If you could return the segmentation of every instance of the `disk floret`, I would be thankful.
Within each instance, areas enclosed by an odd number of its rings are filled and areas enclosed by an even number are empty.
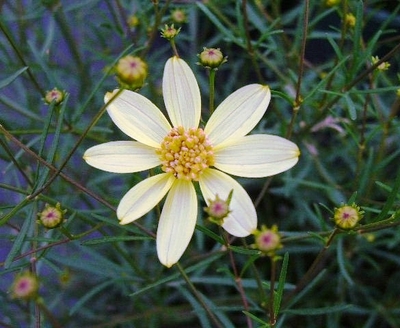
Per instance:
[[[156,151],[162,163],[162,171],[169,173],[173,173],[176,178],[181,179],[198,181],[204,170],[214,164],[214,157],[213,148],[202,128],[191,128],[186,130],[181,126],[172,129],[161,144],[161,148]]]

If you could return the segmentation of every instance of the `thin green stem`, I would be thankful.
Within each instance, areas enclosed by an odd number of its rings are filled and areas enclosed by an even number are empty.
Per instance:
[[[118,97],[118,95],[124,90],[119,89],[113,96],[100,110],[95,116],[79,138],[63,162],[53,175],[49,179],[44,185],[32,194],[27,197],[29,199],[33,199],[47,189],[61,172],[64,168],[75,152],[86,137],[86,136],[92,128],[98,121],[104,113],[106,109],[111,102]]]
[[[80,53],[77,46],[79,44],[71,31],[65,14],[61,2],[60,5],[53,9],[53,12],[55,19],[59,24],[60,30],[64,37],[68,46],[81,74],[80,75],[82,78],[80,91],[81,95],[85,95],[86,89],[90,84],[89,81],[90,75],[88,69],[89,65],[85,65],[83,61]]]
[[[258,207],[261,201],[265,195],[265,194],[267,191],[269,186],[272,181],[273,177],[268,177],[263,186],[255,201],[254,202],[254,206],[257,207]]]
[[[16,160],[11,151],[6,143],[5,144],[1,138],[0,141],[0,147],[1,145],[13,163],[21,174],[28,184],[28,185],[32,187],[33,185],[33,183],[22,168],[19,164],[20,163]]]
[[[400,43],[387,53],[379,60],[374,64],[367,68],[367,69],[357,76],[350,82],[342,87],[341,91],[342,93],[346,93],[348,91],[354,86],[364,79],[371,73],[382,63],[387,61],[393,56],[400,50]],[[323,106],[320,111],[321,112],[320,116],[322,116],[325,111],[333,106],[336,102],[342,98],[342,95],[337,95],[328,103]],[[319,116],[316,121],[320,121],[320,117]],[[309,126],[311,126],[315,123],[313,123]]]
[[[306,285],[316,274],[321,263],[325,256],[327,251],[331,244],[334,238],[338,233],[340,230],[336,228],[331,232],[331,233],[326,242],[324,246],[321,250],[316,257],[308,270],[297,285],[295,289],[287,296],[285,301],[285,305],[298,293],[303,289]]]
[[[146,46],[141,54],[141,57],[143,57],[150,51],[151,47],[154,42],[158,32],[159,27],[162,21],[162,19],[171,2],[171,0],[167,0],[164,6],[160,11],[159,6],[159,2],[157,1],[153,1],[155,13],[155,17],[153,26],[150,33]]]
[[[252,62],[252,66],[255,70],[258,80],[262,84],[263,80],[259,66],[256,59],[255,52],[253,46],[251,42],[251,38],[249,30],[248,18],[247,7],[247,0],[243,0],[242,3],[243,22],[245,31],[246,45],[248,53]]]
[[[43,97],[45,96],[45,92],[41,87],[32,72],[30,67],[25,60],[23,55],[20,51],[10,34],[7,30],[3,25],[3,24],[0,18],[0,28],[6,37],[8,41],[17,55],[18,59],[19,59],[23,66],[28,67],[27,72],[31,80],[35,87]]]
[[[306,0],[304,4],[305,5],[303,19],[303,30],[300,55],[299,62],[298,78],[296,86],[296,95],[295,97],[292,116],[286,136],[290,140],[292,133],[299,109],[303,100],[301,94],[301,88],[303,77],[304,70],[305,54],[306,44],[308,32],[309,10],[309,0]]]
[[[170,44],[172,48],[174,56],[179,57],[179,55],[176,45],[174,38],[170,40]]]
[[[209,78],[209,107],[210,115],[212,115],[214,111],[215,107],[215,82],[216,70],[214,69],[210,69]]]
[[[241,297],[244,308],[244,310],[248,312],[249,311],[249,307],[246,295],[243,287],[242,280],[239,274],[237,269],[236,264],[232,250],[230,246],[230,245],[227,234],[224,230],[220,229],[224,242],[226,248],[227,248],[233,272],[235,278],[235,282],[237,286],[239,293]],[[246,316],[247,324],[248,328],[252,328],[252,322],[250,317]]]
[[[16,144],[28,154],[35,158],[39,162],[56,173],[52,177],[58,176],[58,175],[75,187],[101,203],[107,207],[115,212],[117,209],[101,197],[96,194],[82,185],[78,182],[74,180],[64,173],[45,160],[16,138],[11,134],[0,124],[0,130],[5,136]],[[8,213],[0,219],[0,226],[8,221],[12,216],[15,213],[24,206],[31,201],[35,199],[30,195],[24,199],[21,203],[14,207],[13,210]],[[150,236],[154,236],[154,234],[141,225],[136,222],[133,223],[141,230]],[[87,132],[90,128],[85,130],[87,134]],[[41,195],[39,192],[37,196]]]
[[[274,308],[275,290],[276,270],[276,261],[274,258],[274,256],[270,256],[271,265],[270,274],[270,290],[269,311],[269,320],[271,327],[274,327],[276,323],[276,317]]]
[[[342,49],[344,45],[345,39],[346,41],[347,24],[343,23],[341,26],[341,34],[338,46],[339,49]],[[332,86],[332,84],[336,76],[337,71],[336,71],[332,74],[331,74],[327,82],[326,88],[324,89],[329,90],[330,90]],[[343,17],[345,17],[347,13],[347,1],[343,1],[342,3]],[[336,67],[339,62],[339,59],[337,55],[334,60],[333,67]],[[325,103],[326,99],[329,96],[326,92],[323,96],[321,103]]]
[[[27,146],[21,142],[11,134],[0,124],[0,131],[8,138],[16,144],[28,154],[35,158],[39,162],[43,165],[55,172],[58,172],[58,169],[39,156]],[[80,190],[84,192],[101,203],[105,205],[109,208],[115,211],[115,207],[114,207],[102,198],[84,187],[78,182],[74,180],[62,172],[61,171],[58,175],[68,182],[73,185]],[[28,201],[27,197],[25,200]]]
[[[43,312],[50,322],[53,328],[62,328],[62,325],[58,321],[53,315],[47,307],[42,299],[38,299],[36,302],[36,306]],[[40,327],[40,326],[41,325],[37,326]],[[39,320],[40,322],[40,319]]]
[[[258,271],[254,261],[251,261],[250,267],[251,267],[253,273],[254,279],[257,285],[257,289],[259,293],[260,303],[262,308],[266,310],[266,315],[268,315],[268,311],[267,307],[268,299],[266,291],[263,285],[263,282]],[[242,243],[245,248],[249,248],[251,246],[249,246],[244,238],[242,238]]]
[[[216,328],[223,328],[222,324],[220,323],[214,314],[208,306],[203,299],[201,295],[197,290],[193,283],[191,281],[182,267],[179,262],[175,264],[183,278],[186,282],[191,290],[193,294],[200,303],[207,313],[214,324]]]

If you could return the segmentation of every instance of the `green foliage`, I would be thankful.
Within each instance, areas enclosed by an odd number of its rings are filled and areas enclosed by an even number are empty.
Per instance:
[[[49,1],[7,0],[0,4],[0,284],[0,327],[396,327],[400,326],[399,272],[400,218],[400,55],[400,4],[396,1],[341,1],[336,5],[328,6],[329,1],[276,1],[258,0],[160,1],[126,0]],[[173,23],[182,29],[172,44],[194,71],[202,92],[203,104],[207,104],[211,93],[216,105],[238,88],[250,83],[268,84],[273,92],[268,112],[253,132],[279,135],[295,142],[302,151],[298,164],[287,172],[265,179],[238,179],[254,200],[260,225],[278,225],[284,247],[271,258],[253,248],[254,238],[232,238],[206,220],[207,214],[200,212],[194,237],[180,262],[170,269],[164,268],[157,259],[155,235],[160,208],[155,209],[133,224],[119,225],[115,212],[118,202],[128,190],[146,177],[147,172],[123,175],[103,172],[87,165],[82,158],[84,151],[93,145],[113,140],[127,140],[105,113],[104,94],[119,87],[112,70],[120,58],[128,54],[142,57],[149,66],[149,76],[139,92],[164,109],[160,88],[164,64],[174,51],[168,41],[160,37],[160,28]],[[11,298],[10,288],[15,277],[26,269],[36,274],[40,282],[39,299],[25,301]],[[352,231],[337,229],[331,219],[334,207],[355,202],[366,214]],[[215,91],[209,88],[208,71],[195,64],[203,47],[219,48],[229,60],[215,72]],[[48,203],[54,206],[59,202],[67,211],[62,226],[48,231],[37,223],[38,215]],[[65,97],[60,104],[43,102],[46,92],[54,88],[65,91]],[[171,19],[172,9],[183,9],[187,16],[186,23],[178,24]],[[349,13],[356,17],[354,26],[345,19]],[[206,121],[209,111],[204,107],[202,120]],[[134,14],[138,24],[128,24]],[[379,56],[378,62],[373,63],[372,56]]]

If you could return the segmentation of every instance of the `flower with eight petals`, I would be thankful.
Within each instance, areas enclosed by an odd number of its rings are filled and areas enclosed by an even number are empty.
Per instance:
[[[152,176],[135,185],[121,200],[117,209],[117,216],[121,224],[133,222],[148,212],[167,195],[161,214],[157,231],[157,252],[160,262],[169,268],[177,262],[185,250],[194,232],[198,209],[197,199],[193,182],[198,182],[207,206],[217,193],[224,200],[233,189],[229,215],[224,220],[222,227],[232,235],[239,237],[249,236],[257,227],[257,217],[255,208],[250,198],[242,186],[227,174],[250,178],[270,176],[287,170],[296,164],[300,153],[298,147],[292,142],[281,137],[262,134],[246,135],[253,129],[263,116],[270,101],[271,94],[268,86],[253,84],[242,87],[230,95],[219,105],[203,128],[199,127],[201,111],[201,99],[198,84],[192,71],[184,60],[174,56],[168,60],[164,68],[162,88],[164,101],[170,122],[150,100],[135,92],[124,90],[108,104],[107,111],[114,123],[134,141],[114,141],[92,147],[85,152],[84,158],[89,165],[106,171],[118,173],[130,173],[142,171],[161,166],[163,173]],[[105,103],[109,101],[117,91],[105,95]]]

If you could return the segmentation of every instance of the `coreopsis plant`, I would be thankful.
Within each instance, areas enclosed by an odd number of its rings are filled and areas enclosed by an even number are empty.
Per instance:
[[[281,137],[263,134],[246,135],[253,129],[263,116],[270,101],[271,94],[268,85],[252,84],[243,87],[231,94],[219,105],[203,128],[199,127],[201,111],[201,101],[200,92],[195,76],[184,60],[174,56],[168,60],[165,66],[162,85],[165,105],[170,122],[152,102],[138,93],[126,90],[106,94],[107,111],[114,123],[125,133],[136,141],[114,141],[92,147],[85,152],[84,157],[88,164],[106,171],[118,173],[129,173],[142,171],[161,166],[163,173],[152,176],[135,185],[121,200],[117,209],[117,216],[122,224],[133,222],[147,213],[167,195],[161,214],[157,231],[157,251],[160,262],[169,268],[177,262],[185,250],[194,232],[198,210],[198,203],[193,183],[199,183],[200,189],[207,204],[217,195],[225,200],[232,191],[229,214],[223,219],[222,227],[233,236],[244,237],[253,232],[257,226],[257,217],[255,208],[250,198],[242,186],[226,173],[237,176],[254,178],[273,175],[289,169],[297,163],[300,149],[293,143]]]

